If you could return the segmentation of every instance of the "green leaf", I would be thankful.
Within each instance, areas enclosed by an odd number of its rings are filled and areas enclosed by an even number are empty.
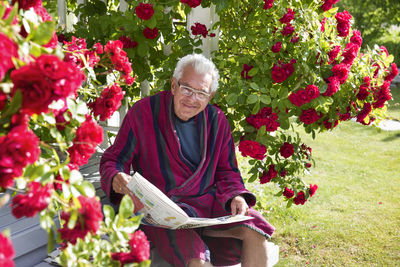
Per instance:
[[[47,231],[48,239],[47,248],[47,252],[50,253],[54,250],[55,244],[55,235],[53,230],[52,228]]]
[[[149,51],[149,47],[146,42],[142,42],[141,44],[140,42],[137,48],[137,49],[139,56],[144,57],[146,57]]]
[[[103,208],[103,212],[105,217],[113,221],[115,217],[115,212],[113,208],[109,205],[104,205]]]
[[[255,67],[251,69],[248,73],[248,75],[253,77],[257,74],[259,69]]]
[[[8,107],[5,111],[1,118],[6,118],[4,117],[10,116],[14,114],[20,109],[22,102],[22,94],[20,90],[18,89],[14,95],[9,106]]]
[[[267,105],[269,105],[271,102],[271,97],[268,95],[264,95],[263,93],[260,98],[261,102]]]
[[[33,31],[32,30],[31,36],[32,34],[32,41],[38,44],[43,45],[47,44],[51,39],[52,38],[56,27],[55,22],[51,21],[47,21],[39,25],[39,27]]]
[[[119,209],[119,214],[124,218],[128,218],[132,215],[134,208],[134,206],[131,198],[127,195],[125,195],[122,199]]]
[[[258,113],[258,112],[260,109],[260,104],[258,101],[254,106],[252,110],[252,114],[254,114]]]
[[[87,181],[83,181],[81,184],[77,185],[75,185],[75,187],[81,194],[86,196],[89,197],[94,197],[95,195],[95,190],[91,182]]]
[[[258,100],[258,95],[252,94],[253,95],[249,95],[247,98],[247,104],[253,104],[257,102]]]
[[[235,104],[236,104],[238,96],[236,93],[233,93],[229,94],[226,98],[226,100],[228,105],[233,106]]]
[[[250,82],[250,87],[256,90],[259,90],[259,85],[258,87],[257,83],[252,82],[251,84]]]

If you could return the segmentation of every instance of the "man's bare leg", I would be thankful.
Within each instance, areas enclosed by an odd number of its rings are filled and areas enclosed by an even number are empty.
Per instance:
[[[241,264],[242,267],[266,267],[268,262],[267,249],[267,241],[265,237],[259,233],[249,228],[245,227],[236,227],[231,229],[220,231],[208,229],[205,229],[203,233],[204,235],[214,237],[226,237],[235,238],[239,239],[243,241],[242,247]]]
[[[197,259],[190,259],[188,265],[188,267],[212,267],[212,264],[209,262],[203,261],[205,260]]]

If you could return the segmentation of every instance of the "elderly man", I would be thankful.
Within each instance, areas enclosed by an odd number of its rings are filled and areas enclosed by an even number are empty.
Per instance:
[[[131,168],[141,174],[173,200],[191,217],[217,217],[232,214],[245,214],[255,218],[251,220],[227,225],[196,229],[170,230],[142,225],[143,230],[154,245],[159,253],[166,261],[174,266],[192,266],[233,265],[241,262],[241,266],[267,266],[267,239],[272,235],[274,229],[258,212],[251,208],[256,202],[256,197],[245,188],[236,162],[234,145],[228,121],[221,110],[209,103],[217,90],[219,75],[215,65],[202,55],[193,54],[180,58],[173,75],[170,91],[164,91],[143,99],[134,104],[126,116],[113,145],[104,152],[100,165],[102,187],[113,203],[118,203],[124,194],[130,194],[134,201],[136,210],[143,207],[129,191],[126,186],[131,177],[129,175]]]

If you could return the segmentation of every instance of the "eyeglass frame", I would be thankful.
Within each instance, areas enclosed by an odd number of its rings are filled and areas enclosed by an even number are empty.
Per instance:
[[[200,101],[205,101],[210,99],[211,93],[207,93],[203,91],[192,88],[190,86],[182,85],[178,80],[177,82],[179,89],[180,87],[180,91],[184,96],[191,97],[194,93],[196,99]],[[199,99],[198,97],[199,95],[203,95],[207,98],[203,99]],[[185,94],[182,89],[188,90],[187,91],[191,94]]]

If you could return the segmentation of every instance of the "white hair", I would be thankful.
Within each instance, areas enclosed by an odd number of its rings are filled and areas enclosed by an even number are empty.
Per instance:
[[[182,77],[184,68],[189,65],[193,67],[196,73],[201,74],[211,74],[212,78],[211,86],[210,87],[211,93],[216,92],[218,85],[219,77],[219,73],[214,63],[201,54],[190,54],[181,58],[178,62],[176,66],[174,71],[173,76],[177,81]]]

